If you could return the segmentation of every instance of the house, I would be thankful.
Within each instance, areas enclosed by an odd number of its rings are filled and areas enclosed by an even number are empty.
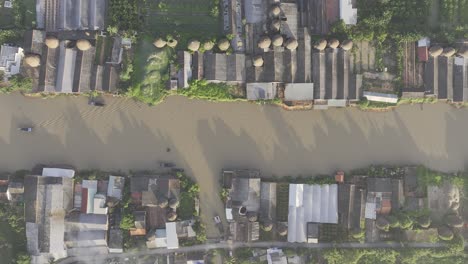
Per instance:
[[[338,224],[338,205],[337,184],[318,185],[296,184],[290,184],[289,189],[288,238],[288,242],[296,242],[303,243],[307,242],[307,223],[311,222],[318,223],[323,223]]]
[[[107,214],[106,200],[106,196],[103,194],[98,194],[98,181],[94,180],[83,180],[81,187],[81,198],[80,205],[81,205],[80,209],[82,213],[87,214]],[[78,202],[76,199],[75,204]]]
[[[287,101],[306,101],[313,100],[314,98],[314,87],[313,83],[287,83],[285,86],[284,96],[284,100]]]
[[[272,100],[276,98],[277,94],[277,84],[272,82],[267,82],[263,83],[247,83],[247,88],[246,86],[247,94],[247,99],[250,100]]]
[[[35,176],[26,176],[24,184],[25,188],[24,196],[25,206],[25,213],[27,248],[32,257],[32,263],[47,263],[51,257],[58,259],[67,257],[67,253],[65,245],[65,215],[72,207],[72,195],[73,183],[71,178],[65,177],[50,177],[33,175]]]
[[[111,229],[109,232],[109,244],[108,242],[109,253],[123,253],[123,234],[121,229]]]
[[[133,236],[141,236],[146,235],[146,212],[144,211],[134,211],[133,213],[135,221],[135,228],[131,229],[130,230],[130,235]]]
[[[275,248],[271,248],[267,249],[267,263],[270,264],[286,264],[288,263],[286,255],[285,255],[281,249]]]
[[[157,229],[153,232],[150,235],[147,240],[146,244],[149,249],[158,248],[167,248],[167,239],[166,230],[165,228],[163,229]]]
[[[20,202],[24,201],[23,200],[24,190],[24,185],[22,181],[18,180],[10,180],[8,185],[7,196],[8,200],[13,203]]]
[[[125,180],[125,178],[120,176],[114,176],[110,175],[109,178],[107,192],[107,196],[119,200],[123,199],[122,198]]]
[[[419,62],[427,62],[429,57],[429,52],[430,42],[429,38],[426,37],[419,40],[418,43],[417,51],[418,57]]]
[[[402,180],[398,179],[382,178],[367,178],[367,193],[365,213],[365,218],[375,220],[378,215],[387,215],[391,213],[392,207],[399,210],[403,203],[403,184]]]
[[[0,71],[4,71],[4,78],[8,78],[19,73],[20,73],[21,62],[24,56],[23,49],[19,47],[10,46],[5,44],[0,46]]]

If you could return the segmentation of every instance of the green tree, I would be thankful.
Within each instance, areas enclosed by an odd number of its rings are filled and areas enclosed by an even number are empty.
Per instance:
[[[19,253],[16,258],[16,264],[29,264],[31,262],[31,258],[28,254],[24,253]]]
[[[120,228],[124,230],[129,230],[135,227],[135,219],[133,214],[130,213],[125,215],[124,216],[122,219],[120,224]]]

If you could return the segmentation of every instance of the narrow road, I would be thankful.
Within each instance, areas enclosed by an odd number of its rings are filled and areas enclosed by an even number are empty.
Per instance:
[[[388,242],[366,243],[342,243],[338,244],[332,243],[320,243],[316,244],[280,242],[256,242],[248,243],[236,242],[234,243],[221,242],[214,244],[208,244],[196,245],[188,247],[183,247],[176,249],[170,249],[162,248],[117,254],[99,255],[87,256],[71,257],[59,261],[56,263],[65,264],[70,264],[79,261],[87,263],[101,263],[109,258],[122,258],[139,257],[153,255],[163,255],[176,252],[180,253],[184,253],[202,251],[206,251],[214,249],[233,249],[250,247],[255,248],[268,248],[272,247],[285,248],[297,248],[318,249],[341,248],[378,248],[397,249],[409,247],[416,248],[437,248],[444,247],[444,245],[439,243],[406,243]]]

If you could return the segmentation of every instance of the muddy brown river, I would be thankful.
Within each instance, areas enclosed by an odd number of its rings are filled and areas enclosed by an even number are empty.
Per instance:
[[[331,173],[338,169],[348,170],[375,164],[423,164],[434,169],[452,171],[465,169],[468,158],[468,109],[457,109],[446,104],[407,105],[390,112],[366,112],[355,109],[334,109],[323,111],[287,111],[275,106],[262,106],[251,103],[218,103],[187,99],[183,97],[170,97],[162,104],[152,107],[128,99],[106,98],[107,107],[88,106],[86,97],[59,96],[53,99],[26,98],[18,94],[0,96],[0,119],[3,124],[0,128],[0,169],[6,171],[31,168],[38,163],[70,164],[79,169],[128,170],[156,169],[159,161],[171,161],[183,168],[201,184],[201,209],[207,219],[217,214],[222,215],[223,211],[217,188],[222,168],[255,168],[260,170],[263,176],[309,175]],[[16,130],[20,126],[34,126],[33,133],[22,133]],[[209,235],[215,235],[215,230],[210,230]]]

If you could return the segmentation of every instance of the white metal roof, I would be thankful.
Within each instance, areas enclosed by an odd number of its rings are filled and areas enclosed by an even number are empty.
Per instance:
[[[326,223],[338,223],[337,184],[323,185],[291,184],[290,183],[289,194],[288,234],[288,242],[307,242],[307,222]]]
[[[350,25],[355,25],[357,22],[357,9],[352,7],[352,0],[340,0],[339,5],[340,3],[340,17],[344,22],[345,24]]]
[[[75,171],[70,169],[54,168],[44,168],[43,167],[42,176],[51,177],[58,177],[73,178],[75,174]]]
[[[314,98],[314,87],[313,83],[287,83],[285,87],[285,92],[284,96],[286,101],[298,101],[313,100]]]
[[[398,98],[397,95],[393,94],[389,94],[372,92],[364,92],[364,97],[366,97],[368,101],[373,101],[389,103],[396,103],[398,102]]]
[[[175,249],[179,248],[179,243],[177,234],[176,229],[176,223],[174,222],[169,222],[167,223],[166,224],[166,228],[167,244],[167,248],[170,249]]]
[[[376,205],[377,204],[368,202],[366,203],[365,212],[365,218],[368,219],[376,219]]]

